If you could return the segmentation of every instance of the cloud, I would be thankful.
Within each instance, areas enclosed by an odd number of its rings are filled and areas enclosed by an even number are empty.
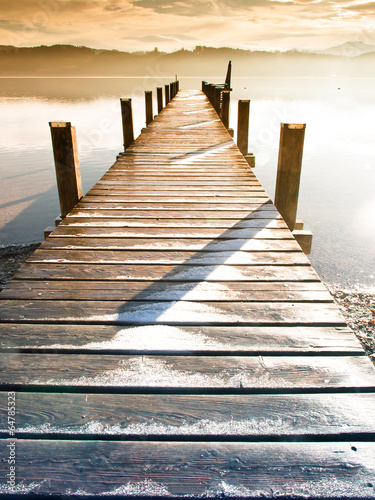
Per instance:
[[[375,9],[375,2],[361,3],[357,0],[161,0],[19,0],[15,2],[0,0],[1,19],[0,26],[0,43],[21,46],[62,43],[123,50],[152,50],[156,44],[160,49],[170,51],[182,48],[193,49],[195,45],[228,46],[243,48],[287,49],[296,48],[325,48],[351,40],[361,39],[367,15],[369,25]]]
[[[375,2],[370,2],[368,3],[363,3],[346,6],[345,9],[363,14],[370,15],[374,15],[375,13]]]

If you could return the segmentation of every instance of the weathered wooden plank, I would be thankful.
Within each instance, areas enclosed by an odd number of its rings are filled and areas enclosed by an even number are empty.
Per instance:
[[[375,451],[372,443],[179,443],[89,441],[84,442],[48,441],[31,441],[19,440],[17,446],[17,469],[23,483],[15,490],[32,495],[53,494],[78,498],[93,495],[124,497],[182,498],[187,496],[195,498],[241,497],[250,499],[261,498],[274,498],[276,491],[278,496],[288,498],[315,498],[366,499],[374,498],[375,470]],[[10,490],[6,485],[7,462],[3,460],[0,464],[0,491],[3,495]],[[51,461],[51,449],[54,457]]]
[[[109,250],[97,251],[88,250],[84,251],[65,250],[61,249],[57,250],[46,250],[42,248],[37,250],[29,257],[28,262],[39,263],[69,263],[106,264],[112,263],[117,264],[123,263],[142,264],[185,264],[208,265],[220,264],[233,265],[268,265],[272,264],[281,265],[310,265],[309,261],[303,252],[245,252],[241,251],[223,252],[198,252],[150,251],[141,251],[137,250],[127,251],[113,251]]]
[[[45,299],[62,300],[101,300],[105,301],[116,300],[135,300],[146,301],[150,300],[165,301],[213,301],[217,300],[259,302],[333,302],[332,298],[328,291],[322,290],[299,290],[287,292],[285,288],[281,290],[253,290],[251,286],[255,282],[245,283],[220,283],[206,282],[198,283],[193,287],[188,283],[146,282],[96,281],[22,281],[14,280],[2,291],[1,299],[24,299],[41,300]]]
[[[139,356],[96,354],[38,354],[6,353],[1,355],[5,363],[0,369],[0,382],[1,390],[23,390],[25,385],[34,388],[39,388],[59,386],[62,392],[76,387],[85,388],[108,389],[145,391],[149,392],[155,389],[189,391],[219,391],[240,392],[244,391],[260,393],[276,391],[287,394],[294,391],[345,391],[366,392],[375,390],[375,372],[369,358],[365,356],[217,356]]]
[[[114,280],[177,281],[190,281],[194,282],[209,281],[319,281],[318,276],[311,266],[258,266],[200,265],[175,265],[99,264],[95,265],[87,264],[55,264],[51,265],[39,263],[26,263],[14,274],[14,279],[50,279],[54,280],[63,279],[86,280]]]
[[[83,237],[136,238],[199,238],[232,239],[236,238],[241,239],[294,239],[289,229],[275,228],[247,228],[243,229],[232,228],[225,230],[218,228],[173,227],[169,228],[158,227],[152,228],[133,227],[115,228],[111,227],[105,228],[100,227],[58,226],[51,235],[51,237],[68,236],[85,238]]]
[[[229,209],[225,210],[209,211],[189,210],[185,211],[181,210],[141,210],[137,211],[133,210],[128,210],[99,208],[90,208],[91,205],[86,206],[86,208],[76,208],[72,210],[66,219],[75,218],[84,218],[89,217],[94,219],[98,217],[121,218],[125,219],[129,218],[134,219],[140,218],[147,219],[192,219],[196,218],[201,219],[203,218],[207,221],[211,221],[223,219],[228,220],[248,220],[257,219],[280,220],[279,213],[272,210],[266,210],[260,209],[252,211],[234,211]]]
[[[71,301],[45,300],[34,301],[22,300],[1,300],[0,305],[0,321],[31,322],[69,322],[121,324],[203,324],[224,324],[233,325],[247,324],[251,325],[296,324],[336,325],[343,326],[345,322],[335,303],[267,302],[241,302],[219,301],[212,302],[176,301],[97,301],[75,300]]]
[[[70,237],[59,237],[55,235],[47,239],[43,244],[43,248],[55,249],[59,248],[64,249],[84,249],[123,250],[127,249],[150,250],[202,251],[202,252],[223,251],[234,251],[238,250],[245,251],[302,251],[295,239],[271,240],[232,238],[234,239],[216,239],[172,238],[108,238],[92,237],[88,238]]]
[[[264,438],[297,436],[310,439],[314,436],[343,436],[353,433],[375,433],[375,394],[353,394],[247,395],[198,395],[164,394],[153,395],[89,394],[20,393],[16,395],[17,407],[17,436],[25,435],[45,438],[49,435],[70,435],[72,439],[84,436],[101,437],[145,438],[170,439],[177,436],[193,440],[214,438],[251,440]],[[7,416],[8,394],[0,391],[0,434],[7,435],[8,427]]]
[[[182,227],[188,228],[193,227],[204,228],[209,227],[226,229],[229,228],[241,229],[246,228],[262,228],[275,229],[279,228],[283,229],[287,229],[286,223],[282,220],[274,219],[247,219],[243,220],[223,219],[161,219],[140,218],[121,220],[109,217],[103,218],[98,217],[96,218],[90,217],[90,220],[70,216],[64,219],[59,226],[77,226],[100,227],[173,227],[171,228]]]
[[[210,204],[210,197],[200,196],[202,197],[184,197],[180,196],[156,197],[139,196],[139,197],[132,196],[111,194],[101,195],[91,195],[89,192],[82,200],[84,203],[125,203],[140,204],[155,203],[163,205],[168,204],[174,205],[172,204],[202,205],[206,199],[206,204]],[[254,193],[254,197],[242,196],[244,197],[212,197],[211,202],[215,204],[210,208],[222,208],[222,205],[230,204],[235,206],[243,204],[245,206],[250,204],[267,202],[269,198],[266,194],[258,193]]]
[[[203,353],[245,353],[254,354],[293,353],[308,354],[331,353],[364,354],[363,349],[349,327],[291,326],[180,326],[156,325],[134,326],[100,325],[42,324],[14,323],[1,325],[0,348],[4,350],[15,349],[52,349],[57,351],[76,350],[107,352],[130,352],[184,353],[188,354]]]

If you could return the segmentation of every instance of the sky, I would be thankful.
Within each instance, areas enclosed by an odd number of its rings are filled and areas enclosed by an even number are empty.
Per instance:
[[[230,47],[257,50],[287,50],[291,49],[310,50],[323,49],[351,41],[375,45],[375,2],[357,0],[190,0],[0,0],[0,44],[20,47],[59,44],[82,45],[95,48],[134,51],[152,50],[156,47],[161,51],[171,52],[183,48],[190,50],[199,45],[218,47]]]

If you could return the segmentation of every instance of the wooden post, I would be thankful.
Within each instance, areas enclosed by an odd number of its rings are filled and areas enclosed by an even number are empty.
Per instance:
[[[132,110],[132,99],[120,99],[121,106],[122,120],[123,129],[124,149],[125,150],[133,143],[134,139],[133,121]]]
[[[248,152],[248,146],[249,124],[250,100],[238,100],[238,116],[237,139],[237,145],[241,152],[245,156]]]
[[[225,81],[225,89],[227,90],[231,90],[231,69],[232,65],[231,61],[229,61],[228,66],[227,73]]]
[[[170,100],[172,100],[174,96],[173,93],[173,82],[171,82],[170,85]]]
[[[69,122],[50,122],[52,140],[57,182],[60,203],[61,217],[63,218],[69,213],[82,197],[82,187],[77,148],[76,131],[74,126]]]
[[[153,108],[152,95],[152,91],[145,91],[145,96],[146,116],[146,127],[153,119]]]
[[[169,85],[165,85],[165,105],[167,105],[169,103],[170,99],[170,87]]]
[[[222,94],[223,95],[222,104],[222,121],[224,125],[228,130],[229,127],[229,120],[230,100],[230,91],[228,90],[224,90]]]
[[[158,87],[157,90],[157,95],[158,113],[160,113],[162,111],[163,107],[163,98],[162,87]]]
[[[282,122],[281,127],[279,151],[275,196],[275,206],[279,211],[291,231],[295,229],[301,169],[305,131],[306,124],[283,124]]]
[[[219,86],[215,86],[215,106],[214,106],[216,111],[220,118],[221,114],[221,89]]]
[[[176,93],[179,92],[179,85],[180,83],[178,79],[176,82]]]
[[[202,90],[206,95],[206,87],[207,83],[206,81],[202,81]]]

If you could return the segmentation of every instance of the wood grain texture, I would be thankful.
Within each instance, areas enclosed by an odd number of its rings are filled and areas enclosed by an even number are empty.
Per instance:
[[[76,300],[72,301],[40,300],[33,302],[25,300],[5,300],[0,302],[0,321],[33,322],[71,322],[128,324],[207,324],[235,324],[264,325],[281,324],[297,325],[301,324],[334,325],[340,326],[345,324],[345,320],[334,303],[267,302],[233,302],[227,301],[205,302],[181,301],[161,302],[156,300],[144,301],[84,301]]]
[[[5,365],[0,367],[0,390],[23,390],[25,385],[35,388],[56,387],[68,391],[78,387],[82,390],[89,388],[104,390],[112,388],[120,391],[134,390],[147,392],[160,389],[167,392],[171,390],[204,392],[211,391],[221,394],[225,391],[232,393],[246,391],[263,393],[272,392],[290,393],[294,391],[351,391],[355,392],[368,391],[375,392],[375,371],[371,362],[366,356],[242,356],[152,356],[92,354],[42,354],[4,353],[2,357]]]
[[[19,440],[17,451],[18,468],[24,494],[57,494],[66,497],[94,495],[101,495],[122,497],[146,496],[167,498],[191,496],[195,498],[241,497],[250,499],[275,497],[275,492],[283,498],[314,498],[367,499],[374,498],[375,468],[375,454],[373,445],[366,443],[161,443],[90,441],[86,442],[42,441],[31,441]],[[6,462],[0,462],[0,493],[6,493],[5,481]]]
[[[251,440],[278,437],[299,436],[307,440],[313,436],[349,436],[353,433],[375,433],[375,394],[336,394],[262,395],[258,394],[240,395],[195,395],[167,394],[150,395],[140,394],[89,394],[24,393],[20,391],[17,395],[17,430],[18,440],[23,435],[33,436],[64,435],[79,439],[86,436],[99,437],[108,437],[168,439],[178,436],[187,439],[232,439]],[[8,404],[8,394],[0,391],[0,433],[5,435],[7,431],[6,409]]]
[[[1,327],[0,349],[5,350],[22,350],[26,349],[62,351],[71,351],[124,353],[136,351],[142,354],[149,352],[186,354],[201,353],[263,354],[294,353],[313,355],[322,353],[364,355],[363,349],[350,329],[345,326],[322,327],[317,325],[299,326],[203,326],[140,325],[136,326],[98,325],[3,323]]]

